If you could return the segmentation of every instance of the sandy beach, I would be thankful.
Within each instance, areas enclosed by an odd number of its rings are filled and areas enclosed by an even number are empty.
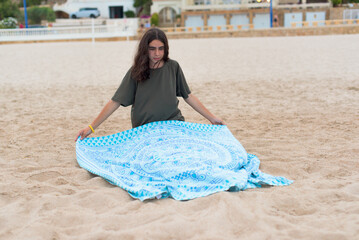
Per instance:
[[[332,36],[203,39],[169,40],[171,58],[180,63],[192,91],[212,112],[224,120],[233,134],[249,153],[256,154],[261,161],[261,170],[266,173],[286,177],[295,181],[291,186],[255,189],[238,192],[222,192],[189,201],[177,201],[172,199],[152,200],[143,202],[131,198],[128,193],[79,167],[76,161],[74,138],[79,130],[89,124],[113,95],[132,62],[138,42],[82,42],[0,45],[0,239],[250,239],[358,239],[359,233],[359,64],[358,49],[359,35],[338,35]],[[119,109],[99,127],[93,136],[109,135],[131,128],[129,107]],[[209,123],[181,100],[180,107],[188,122]]]

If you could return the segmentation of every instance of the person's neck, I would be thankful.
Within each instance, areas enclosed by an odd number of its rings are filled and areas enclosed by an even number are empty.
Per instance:
[[[155,63],[150,63],[150,68],[153,69],[161,68],[164,64],[164,62],[165,61],[161,60]]]

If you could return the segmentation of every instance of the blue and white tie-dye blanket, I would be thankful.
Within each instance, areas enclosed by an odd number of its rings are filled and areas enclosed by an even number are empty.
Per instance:
[[[236,140],[226,126],[191,123],[180,121],[164,121],[150,123],[136,128],[108,136],[89,138],[77,141],[76,146],[77,161],[81,167],[92,173],[102,177],[111,183],[125,189],[133,197],[141,200],[171,197],[177,200],[187,200],[205,196],[221,191],[235,191],[259,187],[263,185],[272,185],[277,186],[288,185],[293,182],[283,177],[277,177],[262,173],[259,169],[260,160],[254,155],[247,154],[240,142]]]

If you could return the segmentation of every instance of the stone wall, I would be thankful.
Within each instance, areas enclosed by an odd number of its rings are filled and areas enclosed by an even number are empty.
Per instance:
[[[334,8],[330,8],[329,11],[329,20],[342,19],[343,19],[343,12],[345,8],[341,7],[336,7]]]

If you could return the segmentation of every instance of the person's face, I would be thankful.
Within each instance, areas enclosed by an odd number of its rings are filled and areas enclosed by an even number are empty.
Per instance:
[[[162,59],[164,55],[164,43],[158,40],[153,40],[153,41],[149,43],[149,49],[148,47],[149,53],[149,57],[151,66],[152,66],[156,63],[162,60]]]

